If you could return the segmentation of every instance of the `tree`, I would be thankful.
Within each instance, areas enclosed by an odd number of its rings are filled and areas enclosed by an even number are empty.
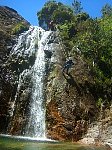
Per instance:
[[[82,53],[80,53],[88,64],[88,65],[91,70],[90,72],[94,79],[94,84],[92,85],[91,86],[94,92],[93,93],[98,100],[100,98],[105,101],[106,99],[109,103],[112,99],[112,68],[112,41],[111,43],[112,35],[112,7],[108,4],[105,5],[102,9],[103,18],[99,19],[98,18],[94,19],[90,18],[88,14],[80,11],[82,11],[81,3],[77,1],[79,0],[74,0],[74,3],[72,3],[74,10],[67,6],[62,4],[63,3],[58,3],[54,1],[51,1],[47,2],[40,12],[38,12],[38,16],[40,24],[43,20],[46,24],[49,19],[52,19],[57,23],[63,43],[65,46],[64,52],[66,57],[70,56],[74,57],[77,51],[77,46],[80,51]]]
[[[54,11],[52,15],[52,19],[57,23],[55,24],[64,24],[66,22],[71,22],[71,21],[73,17],[73,13],[72,8],[71,10],[68,6],[62,5],[60,6],[59,6],[57,10]]]
[[[72,4],[74,12],[75,15],[79,14],[79,12],[80,14],[83,8],[81,6],[81,2],[77,1],[79,0],[74,0],[74,2]]]
[[[82,14],[82,12],[78,14],[77,13],[76,18],[78,22],[85,21],[91,17],[88,16],[90,15],[84,12]]]
[[[52,20],[52,15],[55,10],[57,10],[58,6],[58,2],[57,4],[56,1],[52,0],[54,1],[49,1],[45,3],[43,8],[38,12],[37,13],[38,18],[39,22],[39,26],[43,27],[41,28],[46,28],[44,27],[45,25],[47,29],[48,27],[48,23],[49,25],[50,20]]]
[[[112,6],[107,3],[107,4],[103,6],[101,10],[103,17],[110,16],[112,15]]]
[[[70,21],[72,20],[73,14],[73,10],[69,7],[59,2],[58,3],[55,1],[50,1],[46,2],[44,6],[37,14],[39,22],[39,24],[43,29],[45,24],[48,28],[48,25],[50,21],[51,20],[52,20],[57,24],[62,24],[67,21],[71,22]]]

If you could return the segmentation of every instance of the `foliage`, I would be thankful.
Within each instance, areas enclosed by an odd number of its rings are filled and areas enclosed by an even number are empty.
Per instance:
[[[55,1],[50,1],[46,2],[44,6],[37,14],[39,22],[39,24],[40,26],[46,28],[47,30],[50,20],[53,20],[55,23],[60,24],[60,23],[62,24],[67,21],[68,21],[68,22],[72,20],[73,14],[73,10],[69,7],[65,5],[61,4],[63,3],[58,2],[58,3]],[[46,27],[43,26],[47,25],[46,26]]]
[[[75,44],[78,45],[79,49],[80,49],[82,54],[86,59],[86,60],[88,63],[89,69],[90,67],[94,78],[95,84],[95,89],[97,97],[101,97],[103,100],[108,99],[108,101],[111,101],[112,97],[111,98],[112,92],[112,79],[111,81],[112,73],[112,41],[111,43],[112,35],[112,17],[106,17],[103,19],[91,20],[87,20],[83,22],[80,24],[78,29],[77,40]]]
[[[97,102],[97,105],[100,109],[101,107],[103,102],[102,98],[99,98]]]
[[[88,14],[84,12],[82,13],[77,14],[76,18],[78,22],[86,21],[86,20],[90,18]]]
[[[46,24],[47,27],[49,23],[51,19],[52,21],[51,13],[52,15],[54,11],[58,8],[58,3],[57,5],[56,1],[48,1],[48,3],[47,1],[41,11],[40,10],[37,14],[39,22],[39,25],[42,27]]]
[[[28,27],[25,23],[21,22],[17,23],[19,24],[15,24],[17,25],[13,27],[12,30],[12,34],[19,34],[23,32],[24,31],[28,30]]]
[[[75,15],[79,14],[79,12],[80,14],[83,8],[81,6],[81,2],[80,2],[76,0],[74,0],[72,4],[74,12]]]
[[[99,19],[94,19],[90,18],[88,14],[84,12],[81,12],[81,3],[77,2],[79,3],[77,10],[78,10],[77,13],[73,14],[73,9],[61,3],[57,3],[54,1],[50,1],[45,4],[45,5],[42,10],[38,13],[39,19],[40,22],[44,20],[47,24],[48,17],[52,19],[56,22],[65,47],[65,55],[66,57],[70,56],[74,56],[77,48],[80,50],[81,54],[85,59],[88,64],[88,66],[90,69],[93,76],[94,80],[93,90],[97,100],[108,101],[109,103],[112,99],[112,46],[112,14],[112,7],[109,5],[105,5],[102,9],[103,17]],[[75,5],[75,0],[73,4],[74,7]],[[48,14],[46,14],[46,9],[48,12]],[[50,8],[53,7],[52,9]]]
[[[57,10],[56,10],[53,12],[52,21],[53,19],[56,24],[64,24],[66,22],[71,22],[73,16],[73,12],[72,11],[68,11],[70,10],[66,7],[64,8],[62,5],[57,12]]]
[[[103,17],[110,16],[112,16],[112,6],[107,3],[108,4],[105,4],[102,8],[101,12],[102,12]]]

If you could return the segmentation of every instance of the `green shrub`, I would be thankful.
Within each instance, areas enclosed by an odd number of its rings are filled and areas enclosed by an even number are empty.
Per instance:
[[[100,109],[103,102],[102,98],[99,98],[97,101],[97,105]]]
[[[19,22],[19,23],[15,25],[12,29],[12,34],[18,35],[19,34],[27,30],[28,30],[28,26],[24,23],[23,22]]]

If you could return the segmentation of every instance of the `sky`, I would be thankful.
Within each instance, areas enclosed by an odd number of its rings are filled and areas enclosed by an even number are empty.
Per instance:
[[[37,15],[37,12],[41,10],[44,5],[48,0],[0,0],[0,6],[6,6],[10,7],[14,9],[25,19],[33,25],[38,25],[38,19],[36,13]],[[94,18],[102,16],[101,15],[101,8],[107,3],[111,5],[112,5],[112,0],[78,0],[81,2],[83,9],[83,11],[88,13],[90,16]],[[72,4],[73,0],[57,0],[58,2],[62,2],[63,4],[70,5]]]

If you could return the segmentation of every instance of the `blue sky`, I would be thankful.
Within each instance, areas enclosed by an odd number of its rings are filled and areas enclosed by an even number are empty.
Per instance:
[[[8,6],[14,9],[23,17],[33,25],[38,25],[38,22],[36,14],[37,14],[37,11],[41,10],[41,9],[48,0],[0,0],[0,5],[3,6]],[[111,4],[112,6],[112,0],[80,0],[82,4],[83,10],[88,13],[91,17],[95,18],[96,17],[100,17],[101,15],[101,11],[100,13],[102,6],[103,6],[107,3]],[[71,5],[73,1],[74,0],[56,0],[61,2],[62,2],[62,3]]]

